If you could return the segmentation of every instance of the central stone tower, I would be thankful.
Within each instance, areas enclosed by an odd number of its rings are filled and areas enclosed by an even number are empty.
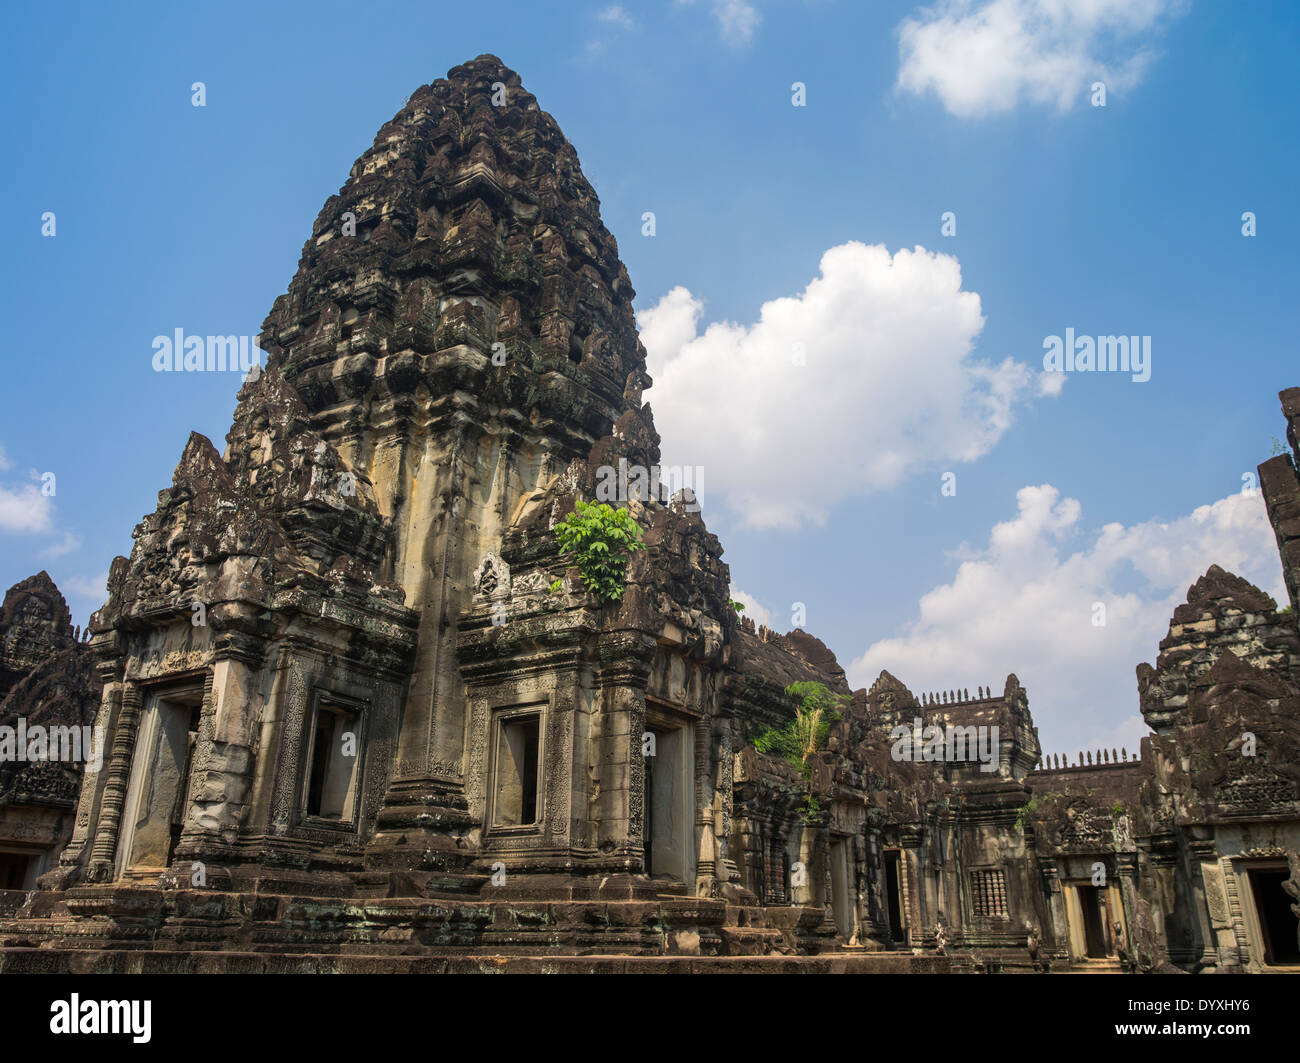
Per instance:
[[[381,575],[401,586],[418,619],[418,636],[395,755],[394,776],[381,829],[405,834],[409,845],[433,806],[443,827],[469,830],[463,789],[469,705],[455,647],[459,616],[471,598],[475,571],[498,556],[505,532],[575,459],[585,459],[621,416],[638,408],[647,379],[632,308],[633,289],[572,147],[515,74],[494,57],[483,56],[416,92],[355,165],[343,190],[322,209],[287,294],[278,299],[262,330],[270,365],[300,396],[311,426],[368,488],[392,532]]]

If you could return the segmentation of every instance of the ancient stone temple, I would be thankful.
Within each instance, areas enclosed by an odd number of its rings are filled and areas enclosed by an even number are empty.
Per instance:
[[[660,458],[630,282],[572,147],[511,70],[485,55],[414,93],[320,213],[287,293],[276,300],[259,339],[269,364],[244,382],[224,449],[192,434],[167,488],[110,571],[107,601],[90,623],[105,749],[102,767],[84,777],[71,836],[54,869],[0,912],[0,970],[625,970],[665,963],[675,969],[962,970],[1284,966],[1300,816],[1294,771],[1300,631],[1263,593],[1215,569],[1197,585],[1139,686],[1154,734],[1138,756],[1063,767],[1046,762],[1020,681],[917,696],[889,673],[853,693],[831,651],[807,632],[774,633],[736,615],[721,549],[689,495],[650,490],[619,499],[644,537],[613,600],[588,592],[555,530],[614,468],[653,469]],[[838,717],[800,767],[754,743],[789,722],[800,704],[799,683],[837,697]],[[1263,467],[1284,556],[1299,536],[1300,492],[1289,457]],[[1255,735],[1246,764],[1238,731]]]
[[[44,570],[7,590],[0,611],[0,892],[33,890],[38,877],[49,869],[70,838],[83,770],[94,768],[103,749],[92,728],[99,707],[100,687],[89,648],[73,625],[66,601]]]

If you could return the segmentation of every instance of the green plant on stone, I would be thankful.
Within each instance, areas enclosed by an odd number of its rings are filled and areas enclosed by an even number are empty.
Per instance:
[[[745,608],[744,604],[733,599],[730,602],[731,606],[736,613],[739,614],[743,613]]]
[[[578,499],[573,512],[555,525],[555,532],[560,544],[560,556],[571,555],[586,588],[603,601],[620,601],[625,589],[626,569],[632,552],[645,549],[640,529],[627,509],[615,509],[606,503],[587,503]]]
[[[1067,796],[1063,793],[1055,792],[1050,792],[1039,795],[1032,796],[1026,804],[1019,807],[1015,822],[1016,830],[1023,830],[1032,815],[1046,804],[1055,800]]]
[[[824,810],[812,792],[812,759],[817,752],[825,748],[831,725],[843,718],[838,708],[848,700],[847,696],[832,693],[820,682],[802,681],[791,684],[785,688],[786,695],[800,700],[794,718],[781,728],[766,727],[754,738],[754,746],[760,752],[779,756],[798,770],[805,784],[805,799],[799,813],[806,824],[817,821]]]

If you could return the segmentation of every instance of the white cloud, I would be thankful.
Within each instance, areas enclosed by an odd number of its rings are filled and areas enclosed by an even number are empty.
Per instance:
[[[8,457],[4,447],[0,444],[0,471],[8,471],[12,466],[12,464]]]
[[[750,43],[761,21],[761,17],[755,6],[747,0],[709,0],[709,8],[718,26],[719,34],[724,44],[734,48],[740,48]],[[693,4],[696,0],[678,0],[679,5],[686,6]]]
[[[1182,0],[942,0],[899,23],[900,61],[897,89],[919,95],[934,92],[952,114],[969,117],[1011,110],[1024,100],[1065,110],[1084,98],[1094,80],[1105,82],[1108,91],[1125,90],[1138,82],[1153,56],[1149,46],[1165,18],[1182,9]]]
[[[820,273],[800,295],[765,302],[754,324],[715,323],[698,332],[704,303],[679,285],[637,317],[654,385],[646,395],[663,438],[663,463],[703,468],[702,500],[724,500],[748,526],[797,526],[805,521],[822,522],[841,499],[891,487],[927,467],[938,475],[945,465],[973,461],[987,452],[1012,424],[1014,409],[1040,391],[1041,371],[1007,358],[996,364],[975,360],[970,353],[984,325],[979,294],[963,290],[957,258],[919,248],[891,253],[883,246],[852,242],[829,249],[821,258]]]
[[[1175,606],[1185,600],[1188,588],[1213,562],[1255,583],[1281,602],[1284,592],[1274,539],[1260,494],[1234,494],[1170,522],[1148,521],[1127,527],[1113,522],[1090,534],[1081,527],[1082,507],[1049,484],[1019,490],[1017,516],[992,528],[986,548],[967,552],[952,581],[928,592],[919,602],[919,616],[894,637],[875,642],[847,669],[852,686],[868,686],[883,668],[896,675],[916,693],[987,684],[1000,691],[1004,677],[1014,671],[1026,688],[1046,753],[1119,746],[1135,751],[1137,739],[1147,731],[1139,716],[1135,668],[1140,661],[1153,662]],[[1105,627],[1093,626],[1094,602],[1105,603]]]
[[[723,42],[735,48],[750,43],[761,19],[753,5],[742,0],[714,0],[712,6],[714,15],[719,25],[719,29]]]
[[[52,505],[50,496],[42,494],[40,488],[32,484],[13,486],[0,485],[0,530],[24,533],[37,533],[52,530]]]
[[[744,611],[741,615],[754,620],[756,624],[770,628],[772,624],[771,611],[761,603],[752,595],[740,589],[732,588],[729,596],[734,600],[744,605]]]
[[[631,29],[635,27],[635,21],[625,8],[615,3],[603,9],[596,14],[597,21],[622,29]]]
[[[593,59],[602,54],[617,36],[637,28],[637,22],[626,8],[618,4],[612,4],[594,13],[594,18],[599,27],[597,33],[588,41],[586,51],[588,58]]]
[[[107,600],[108,594],[106,589],[109,571],[106,569],[94,577],[76,576],[70,576],[56,582],[62,592],[69,597],[86,598],[98,605]]]
[[[79,548],[82,543],[82,537],[78,534],[71,532],[63,532],[60,538],[40,551],[38,556],[45,559],[54,559],[65,555]]]

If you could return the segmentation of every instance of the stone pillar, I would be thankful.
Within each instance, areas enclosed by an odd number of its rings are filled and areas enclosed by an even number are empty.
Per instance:
[[[1116,943],[1117,948],[1121,948],[1130,956],[1134,955],[1132,929],[1137,912],[1137,887],[1136,883],[1138,858],[1136,853],[1117,853],[1115,857],[1116,872],[1123,911],[1123,940]]]
[[[1203,906],[1198,906],[1202,919],[1203,930],[1208,930],[1201,962],[1228,971],[1240,971],[1240,959],[1236,937],[1231,917],[1217,845],[1213,839],[1190,841],[1189,849],[1196,861],[1199,881],[1197,891],[1203,899]]]
[[[925,900],[927,890],[921,849],[924,839],[923,831],[917,829],[904,829],[900,834],[900,888],[906,908],[906,940],[911,947],[922,947],[925,941],[931,936],[933,928],[925,923],[930,910]]]
[[[175,855],[190,858],[203,856],[213,843],[229,842],[243,824],[253,785],[254,749],[263,706],[259,690],[259,670],[264,650],[259,640],[222,634],[215,661],[206,678],[199,732],[196,742],[185,822]]]
[[[721,862],[716,827],[718,798],[713,772],[715,744],[711,717],[707,716],[694,722],[694,832],[697,842],[695,894],[699,897],[717,897],[719,893],[719,873]]]
[[[68,882],[71,869],[83,863],[87,845],[94,841],[93,826],[99,815],[113,754],[109,746],[110,736],[116,735],[123,698],[124,685],[117,679],[108,679],[104,684],[99,712],[96,719],[94,741],[101,743],[97,751],[100,758],[99,770],[93,773],[87,768],[82,781],[72,835],[59,860],[62,881]]]
[[[131,770],[142,704],[142,692],[137,684],[128,681],[122,693],[122,706],[114,732],[112,756],[108,766],[103,799],[95,832],[88,877],[93,881],[105,881],[112,878],[123,809]]]
[[[1069,924],[1067,916],[1065,900],[1059,876],[1059,869],[1055,861],[1041,860],[1040,865],[1047,892],[1052,934],[1051,946],[1055,955],[1061,956],[1069,953]]]
[[[1194,908],[1201,932],[1202,944],[1201,963],[1209,968],[1220,965],[1220,931],[1226,931],[1232,939],[1232,952],[1235,963],[1235,935],[1232,935],[1225,894],[1218,866],[1217,844],[1211,839],[1190,839],[1187,844]]]

